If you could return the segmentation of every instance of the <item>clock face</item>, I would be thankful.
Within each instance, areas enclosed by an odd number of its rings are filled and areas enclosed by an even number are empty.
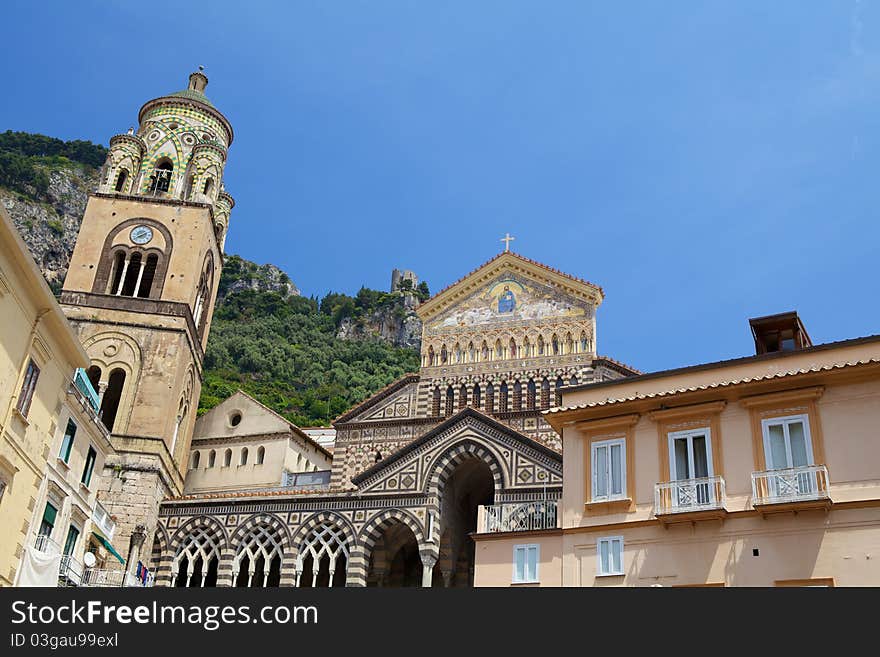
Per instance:
[[[150,242],[153,236],[153,232],[150,227],[141,225],[142,226],[137,226],[131,231],[130,236],[131,241],[137,244],[142,245]]]

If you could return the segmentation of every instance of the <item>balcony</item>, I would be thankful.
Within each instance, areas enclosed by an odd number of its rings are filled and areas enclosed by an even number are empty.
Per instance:
[[[778,511],[794,511],[818,509],[828,510],[832,503],[829,494],[828,473],[825,465],[812,465],[793,468],[771,470],[752,473],[753,506],[762,513],[770,513]]]
[[[664,523],[685,522],[694,522],[700,520],[712,520],[723,519],[727,514],[725,506],[726,493],[724,479],[719,476],[701,478],[687,479],[655,484],[655,516]]]
[[[83,578],[83,565],[78,561],[69,555],[63,555],[60,563],[59,570],[58,585],[63,587],[80,586]]]
[[[121,570],[97,569],[87,569],[82,577],[81,586],[86,587],[152,587],[154,583],[154,577],[152,573],[149,573],[145,583],[138,579],[134,574]]]
[[[37,534],[34,539],[34,548],[38,551],[47,554],[61,554],[61,546],[47,535],[41,534]]]
[[[93,512],[92,519],[95,524],[104,536],[107,541],[112,541],[116,526],[115,522],[103,506],[97,501]]]
[[[482,505],[478,507],[478,515],[477,532],[482,533],[509,532],[518,532],[551,529],[557,528],[557,501],[538,501],[536,502],[525,502],[490,505]]]

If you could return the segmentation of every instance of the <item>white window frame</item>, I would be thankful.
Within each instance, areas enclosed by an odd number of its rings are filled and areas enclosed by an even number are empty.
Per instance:
[[[512,583],[516,584],[533,583],[539,583],[540,544],[519,544],[513,546],[513,564]],[[531,550],[534,550],[535,559],[534,564],[534,578],[529,580],[526,576],[529,569],[528,557]],[[525,554],[523,564],[524,566],[521,578],[517,570],[517,552],[522,550]]]
[[[591,501],[610,501],[628,499],[626,475],[627,467],[626,441],[624,437],[609,439],[592,442],[590,446],[591,452]],[[621,494],[597,495],[598,481],[598,459],[597,454],[598,448],[609,447],[606,476],[607,488],[610,492],[612,479],[610,449],[614,445],[621,445],[621,471],[620,475],[621,483]]]
[[[762,419],[761,423],[763,450],[764,448],[765,468],[768,470],[781,468],[770,468],[770,461],[772,454],[770,448],[768,427],[771,425],[781,424],[783,427],[784,435],[786,439],[786,449],[787,457],[790,463],[792,462],[791,453],[791,446],[788,427],[789,422],[799,421],[803,423],[804,429],[805,444],[808,460],[808,466],[815,465],[815,460],[813,451],[811,431],[808,414],[804,413],[793,415],[767,418]]]
[[[598,538],[596,544],[596,557],[597,561],[596,572],[597,576],[601,577],[606,576],[617,576],[624,575],[624,536],[611,536]],[[619,542],[620,550],[619,556],[620,570],[607,572],[603,570],[601,554],[601,548],[602,544],[609,544],[609,554],[612,555],[612,563],[613,561],[613,550],[615,541]]]
[[[675,441],[681,439],[688,439],[689,450],[688,455],[690,460],[689,464],[693,474],[693,452],[692,441],[695,436],[704,436],[706,441],[707,471],[707,477],[710,478],[714,476],[714,468],[712,448],[712,439],[710,427],[702,427],[693,429],[671,432],[668,433],[668,444],[670,471],[670,480],[673,481],[683,480],[684,478],[679,477],[676,468],[675,453],[674,449]],[[694,479],[698,477],[693,476],[688,479]]]

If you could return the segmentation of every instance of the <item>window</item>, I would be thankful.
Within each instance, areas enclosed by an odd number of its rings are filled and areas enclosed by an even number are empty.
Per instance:
[[[69,459],[77,427],[73,421],[69,419],[67,425],[59,454],[59,456],[65,463],[69,463]]]
[[[607,537],[598,539],[597,544],[597,575],[601,576],[618,575],[623,575],[623,536]]]
[[[170,188],[173,170],[173,164],[167,159],[159,163],[150,179],[150,183],[149,192],[162,193],[167,192]]]
[[[84,468],[81,480],[82,484],[88,487],[90,483],[96,459],[96,450],[90,446],[88,451]]]
[[[120,192],[124,191],[125,186],[128,176],[128,171],[125,169],[121,169],[119,174],[117,180],[115,187],[115,191]]]
[[[513,549],[513,560],[514,564],[513,577],[513,583],[534,583],[538,582],[538,573],[539,545],[535,544],[529,545],[515,545]]]
[[[100,411],[100,415],[105,426],[108,430],[113,431],[117,414],[122,396],[123,388],[125,382],[126,374],[124,370],[117,368],[110,372],[107,388],[104,393]]]
[[[81,531],[73,525],[70,525],[63,549],[63,554],[68,556],[73,554]]]
[[[240,465],[246,465],[248,461],[248,449],[244,447],[241,451]]]
[[[796,468],[814,464],[813,458],[808,419],[806,415],[793,416],[767,419],[762,420],[764,447],[767,470]]]
[[[40,372],[39,368],[34,361],[30,358],[16,408],[23,416],[27,417]]]
[[[257,451],[256,462],[257,465],[261,465],[264,463],[265,455],[265,448],[262,446],[260,446]]]
[[[216,456],[216,450],[212,450],[209,452],[208,463],[207,467],[209,468],[213,468],[215,464]]]
[[[57,508],[52,503],[47,502],[42,520],[38,532],[39,535],[49,537],[52,533],[57,515]]]
[[[591,446],[592,482],[592,501],[623,499],[626,495],[626,453],[625,438],[593,442]]]
[[[706,479],[714,477],[711,441],[709,427],[692,430],[668,433],[669,448],[670,478],[672,482],[690,482],[676,485],[672,490],[672,504],[677,507],[712,504],[717,503],[715,486]]]
[[[224,457],[224,466],[228,468],[231,464],[232,453],[231,449],[227,449],[225,452]]]
[[[196,469],[199,467],[200,459],[200,452],[195,450],[192,454],[191,463],[191,469]]]

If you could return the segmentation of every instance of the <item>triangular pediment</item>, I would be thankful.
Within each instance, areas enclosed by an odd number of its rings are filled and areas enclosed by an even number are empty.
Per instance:
[[[352,480],[362,494],[433,494],[431,487],[445,456],[451,453],[470,452],[492,463],[505,491],[528,491],[543,487],[560,487],[562,482],[562,456],[556,452],[482,413],[471,408],[466,408],[356,477]]]
[[[411,373],[395,381],[338,417],[332,424],[336,425],[346,423],[369,422],[396,420],[404,420],[415,417],[419,377]]]
[[[417,311],[424,324],[426,333],[435,333],[462,328],[527,323],[555,318],[564,319],[590,319],[603,298],[603,292],[598,286],[557,271],[511,252],[506,251],[418,307]]]

